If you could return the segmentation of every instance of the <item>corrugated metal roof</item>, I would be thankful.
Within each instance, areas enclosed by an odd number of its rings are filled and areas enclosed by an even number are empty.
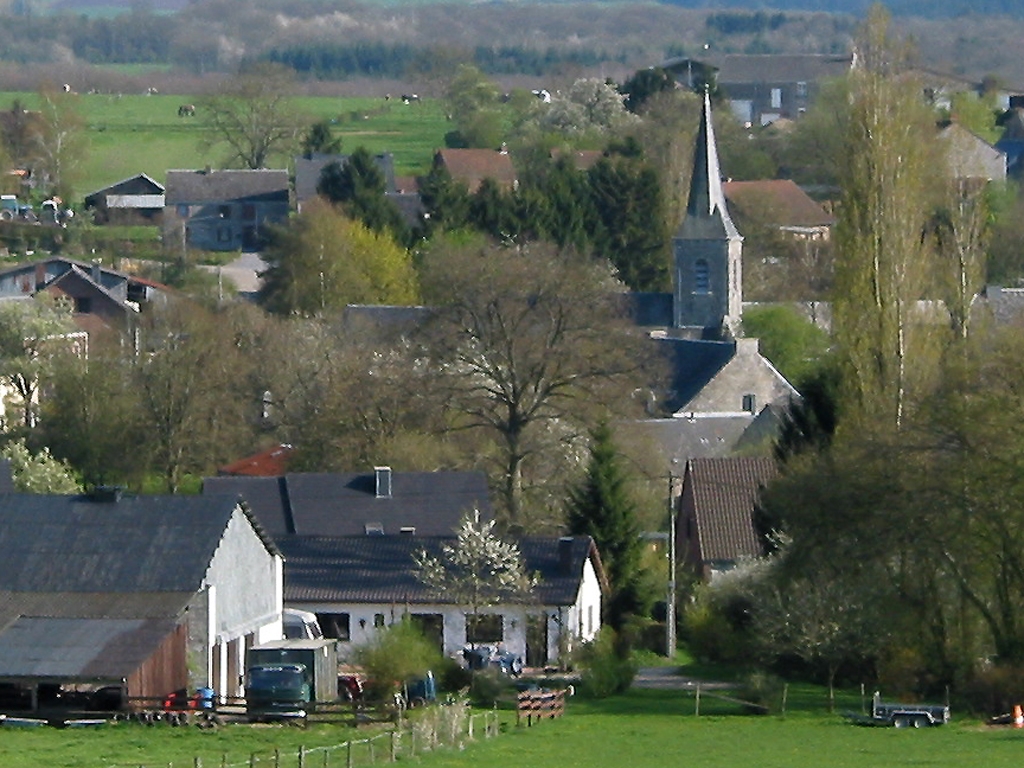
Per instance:
[[[0,550],[5,554],[0,564],[0,590],[23,592],[114,592],[197,592],[238,501],[224,496],[125,496],[116,501],[97,501],[87,496],[58,496],[12,493],[0,495]]]
[[[160,644],[177,626],[174,620],[132,619],[73,619],[22,617],[0,632],[0,679],[30,679],[51,678],[66,681],[119,681],[133,673],[156,651]]]
[[[455,540],[449,537],[365,536],[346,537],[292,537],[281,542],[285,558],[285,602],[402,603],[447,603],[451,601],[433,592],[416,577],[413,556],[424,550],[438,557],[443,546]],[[574,602],[581,582],[584,562],[597,553],[589,536],[572,537],[568,559],[563,568],[558,538],[528,537],[518,541],[528,572],[539,574],[540,581],[532,598],[540,605],[567,605]]]

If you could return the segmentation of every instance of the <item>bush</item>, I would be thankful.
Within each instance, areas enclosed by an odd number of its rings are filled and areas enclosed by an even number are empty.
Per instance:
[[[456,693],[470,688],[473,678],[472,672],[464,667],[456,660],[448,656],[441,660],[437,672],[437,677],[439,689],[447,693]]]
[[[754,704],[770,708],[781,700],[781,694],[783,687],[783,682],[779,677],[767,672],[759,671],[751,674],[744,680],[739,692],[739,698]]]
[[[473,705],[480,707],[493,707],[504,692],[512,687],[513,683],[510,678],[498,669],[488,668],[471,673],[470,698]]]
[[[440,662],[440,654],[434,645],[409,621],[404,619],[380,630],[373,641],[357,649],[354,655],[355,660],[363,669],[367,677],[367,696],[373,701],[387,701],[396,693],[405,680],[421,675],[426,671],[438,666]]]
[[[1011,712],[1014,705],[1024,704],[1024,668],[1015,666],[1000,665],[988,667],[977,672],[973,678],[965,684],[961,692],[965,699],[968,707],[973,713],[997,715]]]
[[[595,698],[602,698],[626,691],[630,686],[638,669],[628,653],[622,653],[617,634],[608,626],[602,628],[596,639],[583,647],[579,654],[579,664],[582,668],[581,686],[582,692]]]

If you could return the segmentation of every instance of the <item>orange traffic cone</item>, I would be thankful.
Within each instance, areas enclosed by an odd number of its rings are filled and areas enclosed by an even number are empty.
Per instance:
[[[1024,728],[1024,714],[1021,705],[1014,705],[1013,710],[1013,720],[1015,728]]]

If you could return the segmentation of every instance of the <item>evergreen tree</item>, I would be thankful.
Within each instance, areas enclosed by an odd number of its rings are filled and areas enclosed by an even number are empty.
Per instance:
[[[348,217],[359,221],[374,232],[391,234],[399,243],[408,243],[409,232],[397,209],[386,197],[386,179],[376,160],[365,147],[357,147],[344,164],[336,162],[327,165],[323,170],[317,186],[318,193],[334,203],[339,204]]]
[[[452,230],[464,228],[469,222],[471,197],[465,185],[454,180],[447,169],[442,164],[435,164],[427,175],[421,178],[419,184],[420,196],[427,215],[427,223],[430,230]]]
[[[340,152],[342,147],[342,139],[334,136],[329,120],[321,120],[311,125],[302,142],[302,153],[307,157],[317,154],[336,154]]]
[[[592,431],[589,463],[586,475],[578,486],[570,490],[567,506],[569,533],[592,536],[597,546],[611,586],[607,622],[619,630],[630,615],[642,615],[650,605],[643,586],[642,548],[634,505],[628,494],[627,479],[620,466],[610,427],[603,423]]]

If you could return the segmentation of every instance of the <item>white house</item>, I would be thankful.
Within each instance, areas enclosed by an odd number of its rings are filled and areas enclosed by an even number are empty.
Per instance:
[[[556,663],[579,644],[592,639],[601,627],[601,598],[606,582],[596,547],[589,537],[527,537],[518,542],[527,570],[539,578],[533,594],[524,601],[479,608],[474,619],[471,606],[451,603],[425,586],[416,576],[414,556],[423,550],[436,555],[453,538],[373,535],[344,537],[290,537],[280,543],[286,558],[284,595],[286,607],[315,612],[326,635],[338,638],[342,655],[373,638],[375,631],[407,616],[417,623],[446,655],[459,658],[468,643],[500,645],[530,666],[541,667]]]

